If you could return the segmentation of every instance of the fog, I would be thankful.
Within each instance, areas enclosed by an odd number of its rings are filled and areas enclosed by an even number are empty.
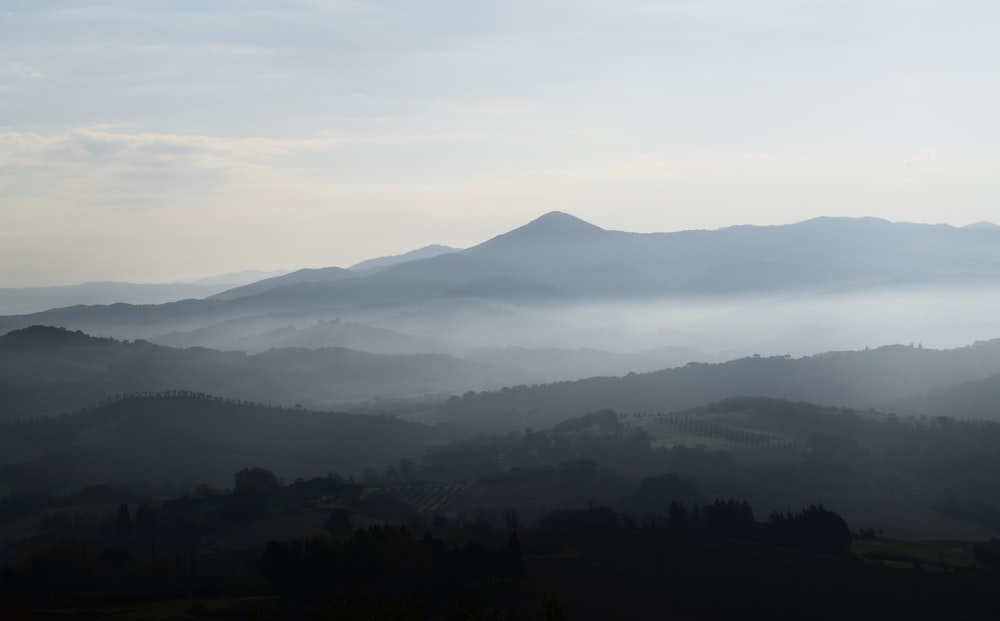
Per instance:
[[[194,345],[259,352],[274,347],[314,347],[339,346],[385,354],[444,353],[459,357],[504,364],[533,372],[540,382],[596,375],[616,375],[679,366],[691,361],[716,362],[754,355],[789,355],[797,357],[837,350],[857,350],[893,344],[910,344],[939,349],[960,347],[1000,336],[1000,317],[991,310],[1000,306],[1000,289],[956,287],[828,294],[600,302],[513,304],[470,299],[445,299],[405,305],[326,310],[306,313],[254,315],[231,319],[191,320],[186,327],[157,332],[157,324],[140,326],[111,330],[110,337],[145,338],[166,345],[185,347]]]
[[[680,366],[690,362],[717,362],[754,355],[806,356],[833,350],[859,350],[893,344],[910,344],[944,350],[1000,337],[1000,317],[992,310],[1000,306],[1000,287],[948,287],[756,296],[711,296],[614,301],[540,301],[516,303],[468,297],[449,297],[393,304],[344,304],[287,312],[245,304],[190,301],[158,307],[77,307],[28,316],[0,318],[0,332],[36,324],[61,326],[93,335],[129,340],[141,339],[173,347],[202,347],[258,353],[281,347],[344,347],[377,354],[439,353],[521,369],[540,382],[600,375],[616,375]]]
[[[475,347],[586,348],[622,354],[643,352],[669,346],[697,351],[704,359],[715,360],[756,354],[804,356],[831,350],[848,350],[892,344],[917,344],[934,348],[953,348],[1000,336],[1000,317],[993,311],[1000,303],[1000,289],[941,288],[928,290],[795,296],[673,300],[528,306],[494,305],[457,306],[450,309],[437,305],[412,312],[370,318],[373,325],[411,334],[432,337],[456,353]]]

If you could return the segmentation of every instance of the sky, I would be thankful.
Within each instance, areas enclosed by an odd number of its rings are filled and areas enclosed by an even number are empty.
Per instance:
[[[99,281],[168,282],[242,270],[340,266],[437,243],[466,248],[553,210],[566,211],[604,228],[646,232],[794,222],[818,216],[874,216],[896,221],[965,224],[1000,220],[1000,36],[1000,2],[865,0],[518,0],[486,2],[463,0],[150,0],[88,1],[0,0],[0,288]]]

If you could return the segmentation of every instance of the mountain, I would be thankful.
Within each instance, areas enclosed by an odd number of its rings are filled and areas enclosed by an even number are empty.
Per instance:
[[[427,398],[524,381],[528,376],[508,367],[462,360],[439,354],[401,355],[377,355],[339,347],[311,349],[295,348],[274,349],[254,355],[236,351],[220,351],[203,348],[175,349],[142,341],[126,342],[48,327],[37,326],[0,336],[0,421],[61,414],[82,408],[114,395],[183,390],[217,395],[228,398],[286,405],[299,404],[316,407]]]
[[[973,299],[974,294],[1000,294],[1000,228],[893,223],[880,219],[821,218],[782,226],[738,226],[709,231],[638,233],[605,230],[564,213],[554,212],[463,251],[445,253],[361,271],[332,268],[299,271],[224,292],[207,299],[148,306],[118,305],[62,308],[28,315],[0,317],[0,332],[36,324],[55,325],[118,338],[154,340],[225,324],[230,320],[293,314],[297,323],[269,327],[268,331],[336,320],[462,347],[584,348],[634,351],[664,346],[685,346],[704,351],[740,349],[727,343],[738,327],[744,354],[758,334],[775,333],[760,349],[774,351],[783,335],[890,332],[873,344],[897,341],[901,322],[878,311],[888,307],[928,308],[923,317],[933,322],[934,305],[953,302],[961,307],[939,312],[965,314],[991,306],[992,299]],[[769,298],[781,304],[758,317],[723,315],[696,305],[732,305],[734,301]],[[950,343],[995,337],[1000,324],[995,320],[949,322],[939,330],[951,332],[979,324],[978,332],[949,337]],[[832,296],[855,296],[852,312],[830,312]],[[582,306],[607,308],[618,307],[593,321],[572,312]],[[890,303],[872,296],[913,294],[916,299]],[[797,352],[836,348],[833,341],[797,348]],[[630,332],[639,316],[651,328]],[[923,324],[911,328],[922,341]],[[792,307],[798,300],[810,303],[810,308]],[[785,324],[761,325],[787,318]]]
[[[603,238],[607,231],[565,212],[554,211],[545,214],[534,220],[509,232],[497,236],[468,250],[467,253],[473,254],[499,250],[505,254],[510,248],[522,245],[545,244],[569,244],[594,242]]]
[[[617,353],[584,348],[570,349],[546,348],[498,347],[468,350],[462,353],[463,358],[520,369],[546,382],[556,382],[571,378],[582,378],[600,376],[618,376],[633,372],[646,372],[682,366],[693,361],[708,362],[712,357],[693,349],[681,347],[665,347],[631,353]]]
[[[436,256],[460,251],[460,249],[434,244],[402,254],[375,258],[366,260],[353,265],[348,268],[353,271],[369,271],[415,260],[429,258]]]
[[[329,319],[292,313],[267,313],[267,314],[231,319],[192,330],[179,330],[154,338],[157,344],[181,348],[198,346],[224,350],[235,350],[258,353],[274,348],[301,347],[313,348],[328,347],[341,347],[379,354],[411,354],[446,351],[443,344],[432,339],[418,337],[361,323],[343,321],[335,317]]]
[[[295,304],[302,308],[412,303],[434,299],[467,298],[520,302],[647,299],[751,294],[820,293],[856,288],[977,284],[1000,285],[1000,230],[892,223],[875,219],[820,218],[792,225],[761,227],[742,226],[716,230],[642,234],[606,231],[567,214],[554,212],[464,251],[399,264],[362,278],[323,283],[295,282],[269,289],[245,301],[274,309]]]
[[[1000,373],[981,378],[944,387],[934,388],[925,393],[889,401],[882,406],[888,411],[893,411],[903,415],[932,418],[946,416],[956,419],[983,419],[1000,420]]]
[[[18,314],[39,312],[48,309],[84,304],[89,305],[118,303],[139,304],[160,304],[185,299],[201,299],[238,286],[281,275],[284,271],[265,272],[257,270],[247,270],[202,278],[189,282],[163,283],[92,282],[77,285],[19,288],[0,288],[0,314]]]
[[[633,373],[623,377],[600,377],[532,386],[518,386],[452,398],[432,418],[497,432],[546,427],[590,411],[608,409],[623,413],[670,413],[733,397],[766,397],[816,403],[828,406],[864,409],[924,399],[928,391],[943,389],[1000,374],[1000,339],[951,350],[935,350],[904,346],[890,346],[864,351],[833,352],[800,358],[782,356],[745,358],[717,364],[692,363],[682,367],[647,373]],[[933,416],[951,415],[950,398],[931,401],[939,408]],[[980,418],[1000,421],[996,409],[978,409]],[[995,391],[995,376],[987,386]]]
[[[354,277],[361,273],[372,273],[394,265],[453,252],[457,249],[439,245],[432,245],[399,255],[370,259],[354,265],[347,269],[336,267],[330,267],[314,269],[303,269],[271,278],[260,280],[213,295],[213,299],[228,300],[251,296],[278,288],[301,283],[320,283],[336,281]]]
[[[119,303],[138,304],[160,304],[185,299],[195,299],[207,297],[233,287],[239,281],[207,282],[160,284],[143,284],[116,282],[94,282],[77,285],[24,288],[0,288],[0,314],[16,314],[35,313],[54,308],[85,304],[91,305]]]
[[[257,281],[246,285],[221,292],[211,296],[213,299],[228,300],[251,296],[273,289],[297,283],[310,282],[331,282],[355,276],[348,270],[337,267],[328,267],[315,269],[300,269],[287,274]]]
[[[204,277],[193,281],[193,284],[206,285],[218,285],[230,287],[249,284],[265,279],[276,277],[289,273],[292,270],[273,270],[269,271],[253,270],[244,270],[237,272],[232,272],[214,276]]]

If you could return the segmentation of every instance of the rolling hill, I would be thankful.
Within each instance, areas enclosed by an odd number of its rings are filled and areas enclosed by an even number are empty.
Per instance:
[[[260,466],[289,477],[310,476],[328,472],[357,473],[367,467],[381,467],[407,456],[418,457],[428,446],[455,438],[453,430],[404,422],[390,417],[354,415],[270,407],[189,394],[133,397],[111,401],[75,415],[24,424],[3,425],[0,437],[0,486],[12,489],[59,491],[92,484],[123,485],[139,482],[150,485],[190,485],[201,482],[224,487],[231,486],[233,473],[245,467]]]
[[[377,355],[344,348],[294,348],[274,349],[257,354],[201,348],[175,349],[141,341],[124,342],[51,327],[36,326],[5,334],[0,340],[0,420],[61,414],[85,407],[116,394],[181,390],[214,394],[228,398],[286,405],[300,404],[324,408],[339,404],[408,399],[451,394],[479,387],[504,385],[525,376],[509,367],[466,361],[438,354],[402,355]]]
[[[943,390],[960,383],[981,380],[1000,372],[1000,339],[951,350],[936,350],[897,345],[862,351],[831,352],[807,357],[749,357],[716,364],[694,364],[648,373],[635,373],[622,377],[600,377],[532,386],[518,386],[452,398],[436,411],[434,420],[446,420],[483,429],[503,431],[545,427],[590,411],[605,408],[621,412],[669,413],[732,397],[760,396],[863,409],[920,402],[930,390]],[[950,400],[961,401],[952,391],[935,402],[939,408],[933,415],[950,415]],[[996,408],[977,409],[975,418],[1000,420]]]

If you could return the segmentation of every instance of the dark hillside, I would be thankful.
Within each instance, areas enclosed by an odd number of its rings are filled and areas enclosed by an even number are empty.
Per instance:
[[[404,399],[460,393],[471,388],[496,387],[525,377],[519,373],[499,365],[471,362],[436,354],[402,355],[377,355],[339,347],[314,349],[288,348],[250,355],[237,351],[220,351],[203,348],[174,349],[140,341],[130,342],[89,336],[59,328],[35,326],[0,336],[0,421],[71,412],[116,394],[184,390],[258,402],[324,407],[347,402],[369,402],[375,399]]]
[[[556,539],[575,554],[552,555],[526,559],[529,577],[560,595],[566,619],[580,620],[673,618],[688,619],[748,618],[753,619],[833,619],[946,618],[979,619],[997,614],[995,576],[895,570],[861,563],[854,559],[826,557],[743,542],[587,529],[528,532],[523,540],[527,546]]]
[[[767,514],[817,502],[828,503],[858,528],[870,526],[903,538],[980,538],[1000,534],[1000,485],[994,473],[1000,472],[1000,423],[942,418],[929,420],[765,398],[735,398],[672,414],[641,416],[602,411],[564,421],[550,429],[482,435],[429,449],[420,463],[410,468],[410,476],[435,480],[463,480],[470,476],[482,477],[480,486],[465,499],[464,511],[473,515],[479,506],[496,507],[500,499],[525,515],[533,515],[542,504],[553,508],[572,499],[577,507],[590,501],[607,503],[641,515],[650,512],[666,513],[669,500],[697,501],[692,491],[672,483],[662,497],[638,491],[621,474],[630,473],[634,480],[651,473],[695,478],[716,497],[747,498]]]
[[[397,419],[268,407],[194,395],[123,398],[78,414],[29,423],[3,425],[0,440],[0,484],[13,489],[37,489],[53,491],[99,483],[117,485],[138,482],[153,484],[188,484],[203,482],[225,487],[231,485],[232,473],[249,466],[261,466],[291,477],[330,472],[360,472],[363,468],[392,463],[403,457],[419,455],[426,447],[455,437],[445,429],[403,422]]]
[[[959,419],[981,419],[1000,420],[1000,374],[994,374],[989,377],[961,383],[956,385],[936,389],[924,394],[902,398],[886,403],[883,408],[906,415],[931,417],[945,415]]]

